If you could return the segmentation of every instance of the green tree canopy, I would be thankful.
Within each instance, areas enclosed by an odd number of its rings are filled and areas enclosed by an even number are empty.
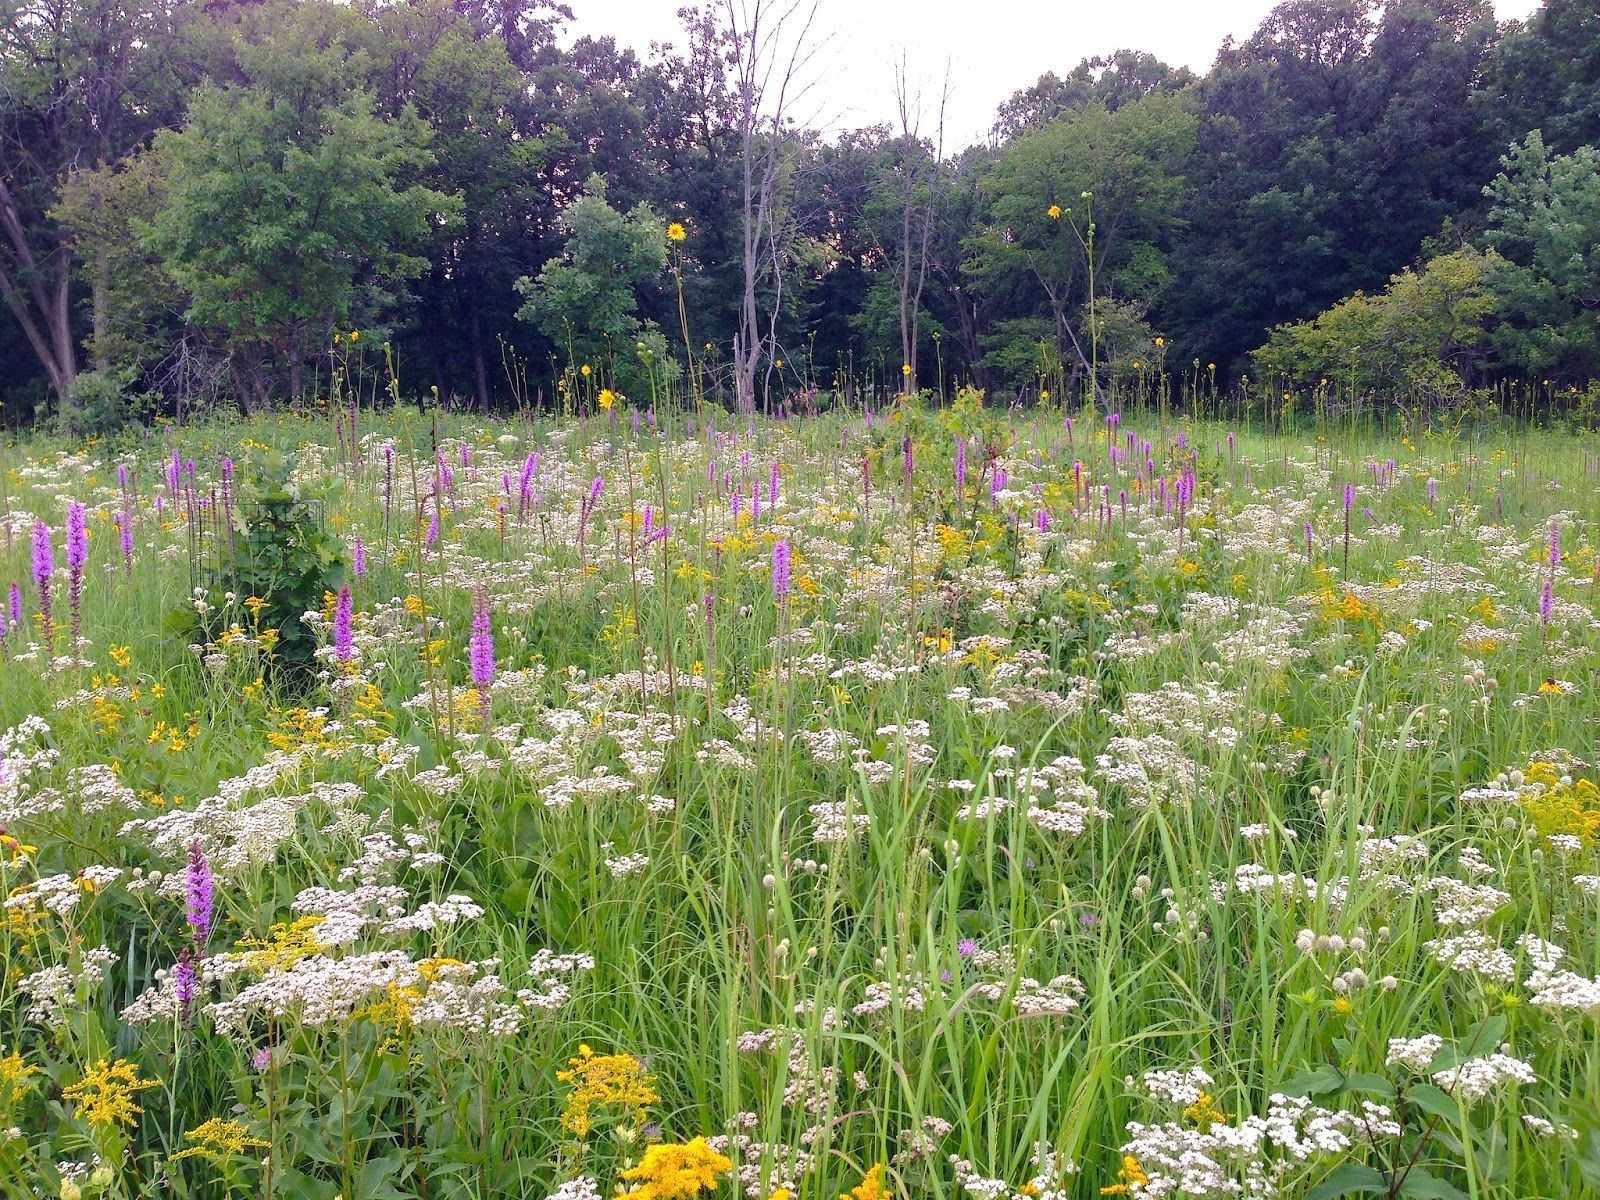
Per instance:
[[[634,347],[643,334],[652,332],[638,318],[638,292],[658,282],[666,264],[665,225],[649,206],[641,202],[625,214],[607,203],[605,179],[593,174],[580,195],[561,215],[567,243],[560,257],[546,264],[537,276],[518,279],[517,287],[527,300],[517,315],[533,324],[577,362],[601,367],[625,387],[636,377]]]
[[[312,14],[267,43],[241,45],[238,57],[247,82],[226,86],[207,83],[195,92],[184,128],[163,133],[156,144],[169,163],[168,202],[145,235],[190,297],[189,320],[223,331],[252,397],[265,400],[275,368],[287,368],[291,395],[301,395],[303,364],[338,324],[349,319],[357,288],[414,276],[427,269],[427,260],[409,251],[459,210],[459,200],[404,177],[431,164],[430,131],[408,105],[387,122],[375,115],[372,95],[348,82],[349,46],[328,35],[325,14],[297,8],[283,15]]]
[[[1506,321],[1498,340],[1506,361],[1523,370],[1570,380],[1593,377],[1600,372],[1600,150],[1588,145],[1564,155],[1553,155],[1536,129],[1502,158],[1502,170],[1484,191],[1492,200],[1485,240],[1503,256],[1493,278]]]

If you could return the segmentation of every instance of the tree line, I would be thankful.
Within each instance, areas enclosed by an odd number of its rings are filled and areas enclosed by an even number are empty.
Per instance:
[[[1600,18],[1593,0],[1549,0],[1525,23],[1496,23],[1489,0],[1284,0],[1247,39],[1225,41],[1203,77],[1134,50],[1088,59],[1013,94],[980,145],[947,147],[940,103],[911,84],[918,64],[893,63],[900,105],[891,122],[823,135],[795,118],[830,69],[808,0],[715,0],[679,11],[681,35],[641,56],[606,37],[578,36],[582,13],[546,0],[0,0],[0,396],[10,420],[57,412],[78,429],[104,428],[139,412],[324,395],[349,353],[377,356],[413,390],[479,409],[555,402],[563,389],[605,387],[635,395],[676,377],[745,405],[854,388],[944,387],[957,381],[1014,396],[1153,374],[1212,391],[1234,385],[1403,389],[1447,398],[1513,375],[1573,389],[1600,373]]]

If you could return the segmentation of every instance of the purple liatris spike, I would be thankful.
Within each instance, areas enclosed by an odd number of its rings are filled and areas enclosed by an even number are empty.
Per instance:
[[[35,520],[32,529],[32,571],[47,636],[51,625],[51,580],[54,570],[53,547],[50,528],[41,520]]]
[[[364,577],[367,572],[367,554],[364,539],[357,538],[353,540],[352,551],[352,566],[353,572],[358,579]]]
[[[776,507],[779,493],[780,471],[778,463],[775,461],[770,465],[768,487],[768,499],[770,507]]]
[[[131,570],[134,546],[133,540],[132,517],[131,513],[126,510],[116,512],[115,519],[118,528],[120,548],[126,568]]]
[[[958,492],[963,491],[967,481],[967,443],[964,437],[958,436],[956,440],[955,457],[955,481]]]
[[[426,543],[429,548],[433,547],[438,541],[440,530],[439,512],[436,504],[426,535]]]
[[[1551,580],[1547,577],[1543,583],[1540,598],[1539,609],[1541,625],[1549,625],[1553,609],[1553,586]]]
[[[1559,566],[1562,557],[1561,544],[1561,529],[1558,523],[1552,522],[1549,527],[1548,550],[1548,563],[1553,568]]]
[[[349,662],[353,656],[353,599],[350,587],[346,585],[341,587],[336,601],[333,625],[333,643],[336,659],[341,662]]]
[[[783,538],[774,543],[772,550],[772,585],[774,596],[781,605],[787,600],[791,586],[791,554],[789,542]]]
[[[67,562],[70,570],[80,573],[87,562],[88,554],[88,542],[86,526],[86,511],[83,505],[76,502],[69,503],[67,518]]]
[[[186,919],[192,931],[195,945],[203,949],[208,936],[214,914],[215,892],[213,875],[200,841],[196,839],[190,843],[188,860],[185,870]]]
[[[1345,483],[1343,491],[1343,505],[1344,511],[1348,514],[1353,507],[1356,493],[1355,485],[1352,483]]]
[[[194,1002],[198,988],[198,979],[192,948],[186,944],[181,951],[172,973],[174,993],[182,1018],[187,1019]]]
[[[472,682],[486,701],[488,690],[493,681],[495,673],[495,653],[488,593],[486,589],[479,588],[474,591],[474,607],[470,640],[470,662]]]
[[[19,628],[22,622],[23,608],[22,591],[20,585],[14,582],[10,585],[8,599],[9,605],[10,623],[13,628]]]

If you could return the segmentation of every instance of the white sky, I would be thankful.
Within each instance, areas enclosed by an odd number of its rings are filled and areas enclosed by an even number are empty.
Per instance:
[[[797,115],[806,123],[829,130],[894,120],[894,65],[905,52],[915,93],[919,81],[927,113],[922,132],[931,137],[946,61],[953,85],[946,117],[947,150],[983,139],[1001,102],[1051,69],[1062,75],[1083,58],[1123,48],[1149,50],[1165,61],[1204,73],[1225,35],[1244,40],[1274,5],[1274,0],[821,0],[817,26],[829,40],[816,61],[816,83]],[[571,33],[612,35],[644,57],[652,40],[683,44],[675,14],[683,0],[569,0],[575,15]],[[1538,8],[1540,0],[1494,0],[1500,19],[1523,18]]]

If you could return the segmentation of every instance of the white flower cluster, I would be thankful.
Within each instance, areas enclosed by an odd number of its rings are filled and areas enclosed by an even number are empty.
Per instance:
[[[1237,1196],[1274,1197],[1282,1194],[1287,1176],[1295,1167],[1316,1157],[1349,1153],[1359,1137],[1398,1137],[1401,1131],[1388,1107],[1364,1101],[1360,1112],[1325,1110],[1305,1099],[1273,1094],[1265,1116],[1250,1115],[1237,1124],[1214,1123],[1204,1130],[1173,1122],[1154,1125],[1129,1122],[1129,1138],[1120,1152],[1137,1160],[1147,1179],[1137,1189],[1138,1196],[1198,1198]]]

